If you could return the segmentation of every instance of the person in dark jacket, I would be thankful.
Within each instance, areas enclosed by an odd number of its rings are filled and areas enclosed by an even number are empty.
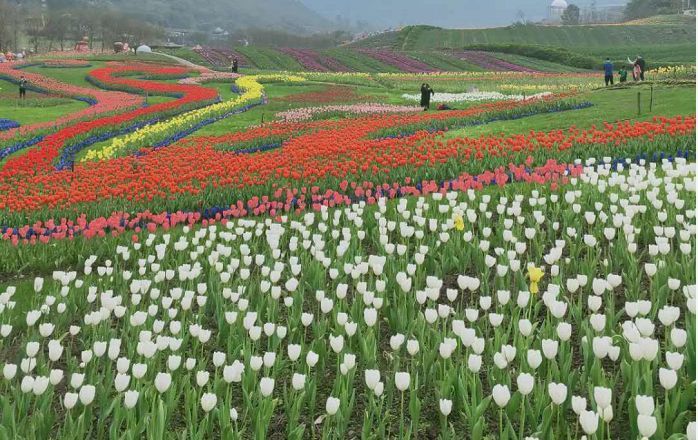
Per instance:
[[[434,95],[433,89],[426,83],[422,85],[421,92],[421,105],[424,109],[424,111],[426,111],[430,108],[430,104],[431,96]]]
[[[627,77],[628,73],[625,67],[621,67],[618,73],[619,75],[619,81],[620,83],[624,83],[627,81]]]
[[[21,99],[25,99],[26,97],[26,90],[28,83],[27,79],[23,76],[21,76],[19,83],[19,98]]]
[[[604,68],[604,73],[605,85],[607,86],[615,84],[613,78],[614,74],[614,70],[613,65],[610,59],[611,58],[607,58],[603,66]]]
[[[420,104],[421,107],[425,108],[427,99],[427,94],[426,83],[422,83],[420,90],[421,95]]]
[[[237,73],[238,71],[238,59],[236,58],[233,59],[232,68],[232,73]]]

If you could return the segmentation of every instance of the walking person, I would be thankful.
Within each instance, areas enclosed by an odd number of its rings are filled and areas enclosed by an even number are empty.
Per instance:
[[[26,97],[26,90],[28,83],[27,79],[23,76],[21,76],[19,83],[19,98],[23,101]]]
[[[233,60],[231,71],[232,69],[232,73],[238,73],[238,60],[239,59],[235,58]]]
[[[613,75],[614,77],[614,72],[613,65],[610,59],[611,58],[607,58],[603,66],[604,68],[604,73],[605,85],[607,86],[612,85],[614,84]]]

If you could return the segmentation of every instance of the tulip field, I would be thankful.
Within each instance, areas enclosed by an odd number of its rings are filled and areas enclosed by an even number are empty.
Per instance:
[[[18,110],[0,117],[0,439],[630,439],[696,439],[696,164],[695,67],[687,66],[649,71],[647,84],[604,89],[596,72],[545,73],[530,71],[435,72],[416,59],[377,49],[361,49],[362,56],[402,69],[392,73],[353,73],[342,60],[309,50],[280,49],[308,71],[225,73],[153,56],[59,58],[0,65],[0,93],[27,76],[32,100],[7,102]],[[236,52],[199,48],[196,53],[213,64],[238,56]],[[429,112],[419,106],[419,86],[426,81],[436,90]],[[42,99],[65,107],[66,113],[50,120],[40,117]],[[484,54],[468,53],[464,60],[486,66]]]

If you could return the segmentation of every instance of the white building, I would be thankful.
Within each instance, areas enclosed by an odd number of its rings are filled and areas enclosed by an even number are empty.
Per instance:
[[[564,12],[568,7],[568,3],[564,0],[553,0],[549,7],[548,16],[549,21],[560,21],[562,16]]]

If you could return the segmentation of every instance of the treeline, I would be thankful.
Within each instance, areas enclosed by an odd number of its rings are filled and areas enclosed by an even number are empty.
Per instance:
[[[686,2],[682,0],[631,0],[626,4],[625,15],[628,20],[644,18],[664,14],[673,14],[680,13],[685,5]],[[690,0],[688,6],[695,8],[696,4],[695,0]]]
[[[0,0],[0,51],[19,51],[23,49],[38,51],[65,50],[87,36],[91,50],[110,50],[115,41],[127,42],[132,46],[164,36],[163,29],[121,12],[108,8],[68,7],[54,7],[28,2],[24,4],[9,0]]]

